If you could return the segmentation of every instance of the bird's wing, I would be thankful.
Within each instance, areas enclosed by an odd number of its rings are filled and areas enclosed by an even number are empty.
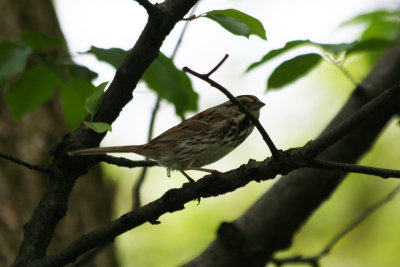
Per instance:
[[[210,123],[198,120],[193,120],[189,119],[178,125],[168,130],[152,140],[151,142],[164,142],[180,140],[184,139],[189,137],[196,136],[208,133],[214,129],[215,124]]]

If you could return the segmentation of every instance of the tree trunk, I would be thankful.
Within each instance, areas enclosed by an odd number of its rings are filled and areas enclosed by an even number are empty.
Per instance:
[[[68,130],[63,118],[62,110],[56,97],[46,103],[38,110],[24,116],[20,122],[14,122],[5,102],[5,95],[4,88],[0,88],[0,152],[14,156],[28,162],[44,166],[50,162],[48,151],[56,145]],[[0,158],[0,266],[9,266],[13,261],[22,240],[24,223],[28,221],[43,192],[47,177],[39,172],[33,171]],[[79,180],[71,196],[69,204],[68,215],[58,227],[50,248],[49,253],[64,246],[81,235],[109,221],[111,216],[113,189],[103,183],[102,173],[99,167],[94,167],[87,176]],[[19,42],[21,33],[25,29],[37,29],[45,34],[58,36],[63,38],[53,6],[51,1],[45,0],[32,1],[24,0],[0,0],[0,41],[8,41]],[[86,266],[116,266],[115,256],[112,245]],[[63,47],[54,52],[54,60],[69,58],[67,47]],[[29,101],[29,99],[21,99],[21,101]]]

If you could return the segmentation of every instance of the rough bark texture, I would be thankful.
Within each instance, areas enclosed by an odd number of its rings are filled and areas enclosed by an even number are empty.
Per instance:
[[[222,224],[219,230],[217,239],[200,255],[184,266],[264,266],[273,253],[286,248],[290,246],[294,234],[316,209],[326,200],[342,181],[346,173],[335,171],[312,169],[299,169],[283,177],[248,210],[239,218],[235,222]],[[400,43],[396,47],[386,52],[360,86],[356,88],[345,105],[329,125],[324,132],[328,131],[333,128],[370,100],[383,91],[391,87],[400,80],[399,72],[400,68]],[[398,113],[400,105],[389,105],[370,118],[318,156],[318,158],[341,162],[353,163],[359,160],[361,156],[367,152],[390,119]]]
[[[14,260],[23,237],[23,226],[29,219],[42,194],[48,178],[42,174],[25,168],[0,158],[0,266],[9,266]],[[0,152],[11,155],[26,161],[44,166],[51,160],[47,152],[57,144],[68,130],[63,120],[62,111],[56,98],[48,102],[38,110],[23,117],[20,122],[14,122],[5,102],[5,95],[4,88],[0,88]],[[71,196],[69,215],[60,225],[49,250],[50,252],[58,249],[82,234],[110,220],[113,190],[103,184],[101,171],[97,166],[84,178],[80,182]],[[46,34],[63,37],[51,1],[43,0],[34,1],[20,0],[0,0],[0,41],[10,41],[19,42],[22,29],[37,29]],[[112,246],[103,253],[87,266],[115,266],[115,258]],[[55,60],[68,57],[67,47],[56,50],[52,54]],[[21,101],[29,101],[29,99],[21,99]]]

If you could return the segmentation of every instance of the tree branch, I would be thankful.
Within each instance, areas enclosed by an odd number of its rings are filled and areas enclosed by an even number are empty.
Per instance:
[[[119,235],[147,222],[153,223],[157,224],[160,216],[166,213],[170,213],[184,209],[184,204],[202,197],[202,198],[213,197],[233,191],[243,186],[252,181],[262,181],[271,179],[281,172],[288,172],[297,167],[288,163],[284,166],[278,161],[270,158],[263,162],[250,161],[247,165],[244,165],[237,169],[224,173],[215,173],[207,176],[193,183],[186,183],[179,189],[172,189],[168,191],[160,198],[148,204],[123,215],[119,218],[102,227],[83,236],[65,248],[51,255],[32,262],[25,266],[59,266],[67,264],[86,252],[96,247],[113,241]],[[282,153],[282,155],[287,163],[290,159],[297,150],[289,150]]]
[[[0,158],[3,158],[14,163],[22,166],[29,169],[41,172],[41,173],[48,174],[48,169],[46,168],[41,167],[37,165],[35,165],[28,163],[10,155],[7,155],[0,152]]]
[[[144,8],[145,8],[149,16],[150,16],[158,12],[159,12],[159,11],[156,5],[151,4],[148,0],[136,0],[136,2],[137,2]]]
[[[336,127],[330,131],[327,132],[320,137],[316,140],[309,143],[308,145],[309,153],[316,155],[323,151],[345,135],[352,131],[356,126],[372,116],[373,114],[386,107],[387,103],[393,102],[392,99],[398,99],[400,95],[400,82],[398,82],[390,88],[386,90],[376,97],[368,102],[361,108],[342,122]],[[362,88],[358,88],[355,90],[362,90]]]
[[[354,164],[335,162],[325,160],[315,159],[308,163],[310,167],[326,169],[330,169],[339,170],[347,172],[366,174],[371,175],[378,176],[382,178],[400,178],[400,171],[398,170],[379,168]]]
[[[140,175],[133,188],[132,189],[133,207],[132,209],[134,210],[141,206],[140,191],[142,185],[146,176],[147,170],[146,166],[145,168],[144,166]],[[153,131],[155,122],[155,118],[157,113],[159,109],[161,99],[159,98],[161,97],[157,97],[156,103],[153,109],[151,116],[149,129],[148,134],[148,141],[149,143],[153,136]]]

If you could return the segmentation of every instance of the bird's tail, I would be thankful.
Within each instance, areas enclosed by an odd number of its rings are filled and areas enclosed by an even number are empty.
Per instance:
[[[69,156],[75,156],[90,155],[94,155],[110,153],[131,153],[142,154],[140,153],[141,149],[141,145],[134,145],[132,146],[122,146],[104,147],[100,147],[83,149],[70,151],[68,153]]]

